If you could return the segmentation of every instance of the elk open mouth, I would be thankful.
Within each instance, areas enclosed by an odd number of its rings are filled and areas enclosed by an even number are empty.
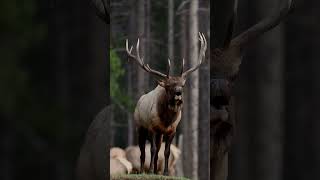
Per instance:
[[[174,98],[170,100],[169,107],[169,108],[175,112],[179,111],[183,102],[182,100],[182,96],[174,96]]]

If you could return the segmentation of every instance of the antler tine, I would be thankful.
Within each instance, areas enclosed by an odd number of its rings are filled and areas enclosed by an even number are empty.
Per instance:
[[[257,38],[258,37],[262,34],[272,29],[278,25],[288,14],[290,11],[292,3],[292,0],[286,0],[286,3],[284,7],[278,13],[268,17],[264,19],[247,30],[236,37],[231,41],[231,43],[238,46],[242,46],[246,44],[252,40]]]
[[[171,61],[169,57],[168,59],[168,64],[167,75],[168,79],[169,77],[171,66]]]
[[[137,58],[140,62],[141,65],[143,62],[140,57],[140,53],[139,49],[140,43],[140,39],[138,38],[136,46],[136,50]]]
[[[136,57],[130,52],[132,52],[133,46],[130,47],[130,49],[129,51],[128,44],[128,39],[126,39],[126,48],[127,54],[131,57],[135,59]]]
[[[181,69],[181,73],[180,73],[182,76],[183,72],[185,63],[185,59],[183,57],[182,62]]]
[[[204,43],[202,44],[201,45],[200,53],[199,54],[199,58],[201,61],[202,62],[205,55],[205,52],[207,48],[207,42],[203,33],[200,33],[203,35],[201,37]]]
[[[138,38],[136,46],[136,56],[132,54],[132,51],[133,47],[132,45],[129,51],[128,39],[126,39],[126,49],[128,56],[135,60],[139,64],[141,68],[148,72],[157,76],[161,78],[167,78],[167,75],[164,74],[158,71],[151,69],[149,65],[144,63],[143,58],[140,57],[139,46],[140,48],[140,42],[139,38]]]
[[[207,47],[207,42],[205,37],[204,34],[199,32],[199,39],[201,44],[198,58],[198,62],[197,66],[196,66],[192,68],[191,68],[183,73],[182,74],[181,76],[184,78],[186,78],[187,75],[198,69],[203,62],[203,58],[204,58]]]

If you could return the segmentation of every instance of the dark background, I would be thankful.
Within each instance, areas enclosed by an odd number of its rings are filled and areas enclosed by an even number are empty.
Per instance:
[[[105,25],[97,18],[88,1],[84,0],[79,1],[74,0],[64,1],[60,0],[50,1],[33,0],[27,1],[20,1],[2,0],[0,4],[0,25],[1,29],[0,54],[0,114],[1,122],[0,148],[0,180],[25,179],[67,180],[73,179],[76,162],[87,129],[96,114],[107,104],[109,91],[107,79],[107,61],[108,53],[106,37],[107,31]]]
[[[1,0],[0,5],[0,26],[1,30],[0,53],[0,116],[1,120],[0,179],[6,180],[19,179],[72,179],[76,161],[86,130],[94,116],[108,103],[107,60],[106,26],[96,18],[88,2],[84,0],[79,1],[71,0],[42,1],[38,0],[22,1]],[[320,65],[318,48],[319,40],[319,2],[315,0],[306,1],[295,0],[292,12],[282,25],[251,44],[241,66],[240,75],[236,90],[237,110],[237,130],[231,155],[230,179],[260,179],[291,179],[320,179],[319,171],[320,167],[319,117],[318,113],[320,97],[318,93],[320,89],[319,70]],[[261,18],[277,10],[277,1],[249,0],[240,0],[239,5],[237,32],[241,32]]]
[[[293,10],[280,26],[268,32],[256,41],[251,43],[242,62],[235,92],[236,100],[236,134],[234,138],[234,144],[231,154],[231,161],[229,169],[229,179],[242,180],[267,180],[320,179],[319,171],[320,167],[320,147],[319,134],[320,123],[318,113],[320,96],[319,95],[320,80],[319,71],[319,53],[318,49],[319,43],[319,2],[315,0],[306,1],[298,0],[293,0]],[[284,0],[239,0],[239,4],[235,36],[257,22],[262,18],[277,12]],[[211,36],[217,39],[215,43],[220,43],[224,35],[224,24],[233,7],[228,5],[234,1],[213,0],[210,4],[215,3],[216,7],[211,8],[211,20],[216,19],[210,23],[219,24],[211,29]]]

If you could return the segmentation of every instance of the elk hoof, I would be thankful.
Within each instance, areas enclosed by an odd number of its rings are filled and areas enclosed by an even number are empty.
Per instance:
[[[152,174],[153,172],[153,168],[151,168],[148,170],[148,174]]]
[[[139,173],[142,174],[144,174],[144,170],[142,168]]]
[[[165,176],[169,176],[168,171],[164,171],[163,175]]]

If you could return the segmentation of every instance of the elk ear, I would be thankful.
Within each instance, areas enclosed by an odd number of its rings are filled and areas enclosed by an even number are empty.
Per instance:
[[[165,82],[162,80],[158,80],[158,85],[160,85],[160,86],[165,88]]]

